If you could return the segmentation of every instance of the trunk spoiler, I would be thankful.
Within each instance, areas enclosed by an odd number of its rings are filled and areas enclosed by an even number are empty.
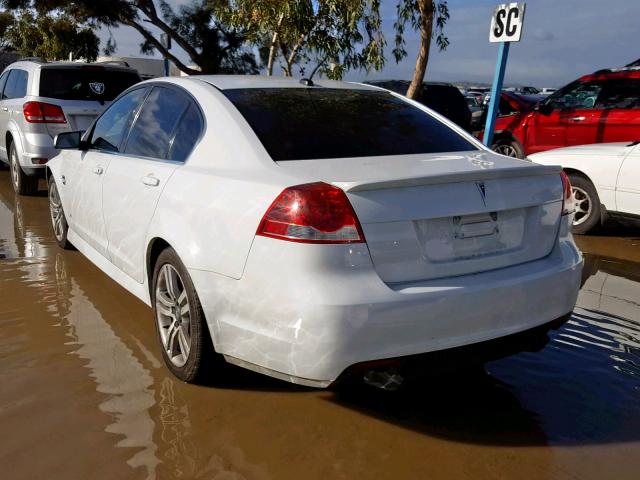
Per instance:
[[[506,178],[560,174],[562,170],[562,166],[545,166],[533,164],[531,166],[521,167],[511,167],[495,169],[478,170],[440,174],[428,175],[419,177],[399,178],[385,180],[366,182],[335,182],[336,185],[348,192],[356,192],[361,191],[421,186],[438,184],[488,180]]]

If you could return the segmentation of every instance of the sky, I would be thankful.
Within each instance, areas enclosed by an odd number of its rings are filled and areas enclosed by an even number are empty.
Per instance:
[[[623,66],[640,57],[640,0],[527,0],[522,41],[511,46],[505,83],[549,87],[559,87],[583,75],[602,68]],[[465,81],[491,83],[498,50],[497,44],[490,44],[488,39],[491,14],[498,0],[448,0],[451,18],[444,29],[451,45],[442,53],[433,44],[425,80],[457,82]],[[406,35],[408,57],[397,65],[393,59],[391,53],[394,36],[393,28],[396,0],[381,0],[384,32],[388,44],[386,50],[387,62],[385,68],[379,72],[351,71],[346,76],[346,80],[381,79],[411,79],[419,44],[419,36],[416,31]],[[121,27],[112,31],[118,46],[116,56],[140,56],[141,37],[133,29]],[[189,3],[189,0],[168,0],[172,6]],[[105,42],[109,33],[103,30],[99,34]],[[186,61],[187,55],[178,51],[178,56]]]

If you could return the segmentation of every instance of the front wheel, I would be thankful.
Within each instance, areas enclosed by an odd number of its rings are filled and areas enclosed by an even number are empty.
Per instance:
[[[20,195],[35,195],[38,190],[38,177],[26,175],[20,165],[15,144],[12,142],[9,149],[9,156],[12,182],[15,192]]]
[[[73,247],[67,238],[68,232],[68,225],[58,190],[55,181],[51,177],[49,184],[49,205],[51,221],[55,239],[59,246],[64,249],[72,249]]]
[[[192,383],[202,376],[213,352],[213,347],[207,327],[203,310],[188,272],[173,249],[168,248],[161,252],[155,265],[152,283],[152,303],[156,320],[156,327],[165,363],[171,372],[182,381]]]
[[[499,139],[493,143],[492,148],[496,153],[510,157],[523,159],[525,157],[523,149],[517,141],[509,139]]]
[[[571,183],[575,204],[575,212],[572,231],[577,234],[585,234],[601,224],[601,207],[599,197],[595,188],[591,181],[582,175],[574,174],[568,174]]]

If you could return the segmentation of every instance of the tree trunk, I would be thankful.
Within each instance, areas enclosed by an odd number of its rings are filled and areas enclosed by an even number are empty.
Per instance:
[[[273,33],[270,45],[269,52],[267,68],[267,75],[272,77],[273,73],[273,67],[275,59],[278,43],[279,31],[281,27],[282,23],[284,19],[284,14],[281,14],[278,21],[276,29]]]
[[[434,5],[433,0],[417,0],[420,16],[420,26],[421,44],[416,63],[411,83],[407,91],[406,97],[416,100],[419,96],[427,67],[430,47],[432,36],[434,9]]]

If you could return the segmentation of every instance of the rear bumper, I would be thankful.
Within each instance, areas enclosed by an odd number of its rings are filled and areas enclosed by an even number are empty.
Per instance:
[[[559,242],[549,256],[537,261],[483,273],[391,287],[383,283],[374,271],[366,245],[317,246],[289,243],[256,236],[242,280],[234,280],[208,272],[189,270],[200,297],[217,351],[234,363],[297,383],[326,387],[352,366],[368,361],[409,356],[475,344],[529,330],[554,321],[572,311],[578,294],[583,259],[570,236]],[[271,242],[279,242],[276,249]]]
[[[54,146],[53,140],[49,134],[39,133],[27,133],[22,136],[22,150],[20,153],[20,163],[23,171],[28,175],[44,175],[44,170],[47,164],[34,164],[32,159],[45,159],[50,160],[60,152]]]

